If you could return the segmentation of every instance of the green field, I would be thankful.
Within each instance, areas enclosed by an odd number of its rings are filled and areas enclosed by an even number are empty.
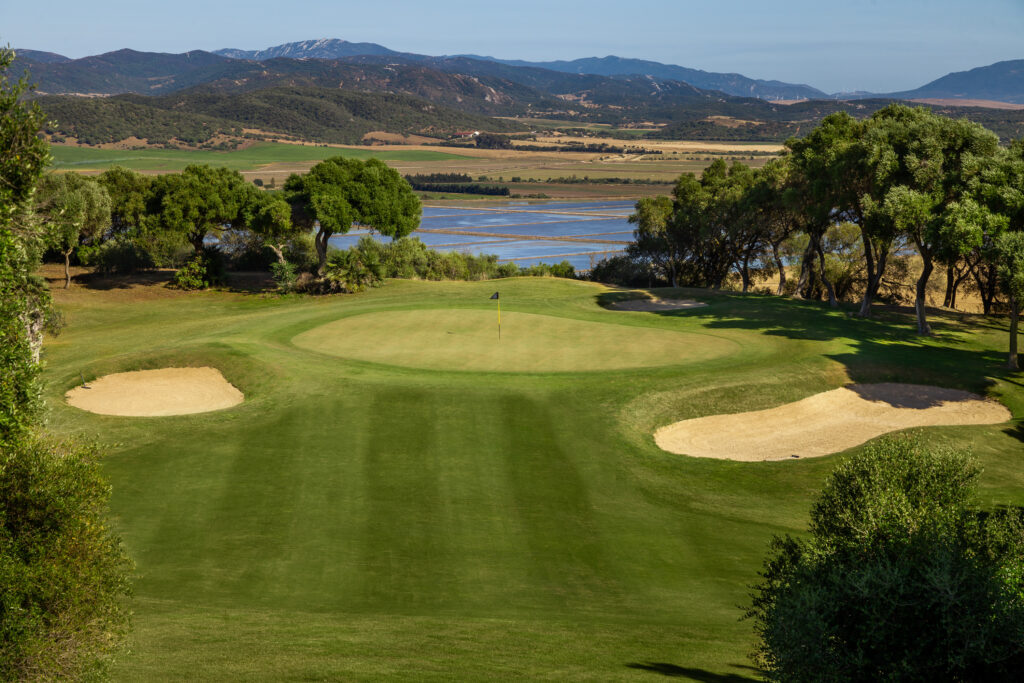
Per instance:
[[[452,679],[659,680],[661,674],[706,682],[757,679],[746,657],[753,647],[751,625],[739,616],[772,534],[803,530],[814,494],[842,456],[772,463],[740,463],[671,455],[657,449],[651,435],[657,426],[692,416],[767,408],[854,381],[906,381],[983,391],[1002,400],[1017,418],[1013,425],[929,429],[925,437],[973,447],[984,466],[983,504],[1024,505],[1024,377],[1002,372],[1005,323],[968,316],[937,317],[935,338],[918,339],[908,316],[885,312],[879,320],[860,320],[813,303],[750,295],[677,292],[708,300],[709,306],[664,314],[613,312],[598,304],[621,294],[597,285],[545,277],[476,283],[393,282],[364,294],[315,298],[277,297],[226,292],[170,293],[162,287],[58,291],[68,327],[45,346],[51,430],[109,444],[105,470],[113,485],[114,521],[137,565],[131,649],[114,672],[119,680],[448,680]],[[178,365],[214,365],[247,396],[243,405],[221,412],[169,418],[118,418],[87,414],[62,404],[62,393],[86,378],[117,371]],[[496,340],[494,289],[501,291],[504,348]]]
[[[255,170],[272,163],[294,163],[313,162],[335,156],[343,156],[361,159],[376,158],[386,161],[443,161],[465,158],[457,154],[427,150],[400,150],[378,151],[360,149],[278,143],[258,143],[242,149],[225,152],[206,150],[180,150],[172,149],[118,150],[52,145],[51,150],[54,160],[53,167],[57,169],[82,171],[101,170],[117,165],[141,171],[177,171],[190,164],[206,164],[240,170]]]

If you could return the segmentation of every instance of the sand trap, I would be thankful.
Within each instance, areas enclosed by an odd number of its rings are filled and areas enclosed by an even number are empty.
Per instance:
[[[616,302],[608,305],[608,308],[613,310],[643,312],[652,312],[678,310],[701,307],[708,305],[694,300],[670,300],[651,298],[649,299],[639,299]]]
[[[195,368],[169,368],[111,374],[89,382],[87,388],[80,386],[67,392],[65,396],[69,405],[98,414],[124,416],[165,416],[201,413],[232,407],[243,401],[244,395],[223,377],[219,370],[209,367]]]
[[[914,427],[954,425],[997,424],[1011,419],[1011,413],[1001,404],[964,391],[909,384],[865,384],[849,386],[818,394],[796,402],[765,410],[705,417],[681,421],[657,430],[654,435],[656,443],[663,449],[676,454],[743,461],[756,461],[816,457],[842,451],[889,432]]]

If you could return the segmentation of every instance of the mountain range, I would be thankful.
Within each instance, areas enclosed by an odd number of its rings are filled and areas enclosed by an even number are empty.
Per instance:
[[[895,99],[944,98],[1024,103],[1024,60],[1012,60],[947,75],[913,90],[883,94],[865,92],[828,94],[808,85],[749,78],[741,74],[711,72],[652,61],[613,56],[584,58],[567,61],[533,61],[502,59],[480,55],[431,56],[400,52],[375,43],[353,42],[337,39],[320,39],[288,43],[260,50],[220,49],[209,53],[194,51],[179,55],[133,54],[158,56],[158,60],[171,61],[174,56],[194,57],[203,64],[189,67],[184,71],[197,71],[211,62],[200,55],[214,55],[228,59],[261,62],[284,58],[340,61],[377,59],[379,64],[394,61],[406,64],[418,62],[444,71],[465,70],[465,62],[500,64],[506,67],[536,69],[567,74],[613,77],[628,76],[646,76],[664,81],[674,81],[736,97],[753,97],[770,100],[891,98]],[[132,51],[121,51],[75,60],[50,52],[20,50],[22,58],[41,64],[60,65],[81,65],[81,69],[69,68],[59,76],[60,84],[47,83],[39,88],[51,92],[93,92],[107,94],[122,92],[142,92],[143,85],[114,79],[98,83],[100,90],[75,89],[93,83],[93,79],[80,73],[103,71],[102,61],[110,61],[110,55],[124,56]],[[155,78],[154,88],[176,89],[194,84],[197,78],[142,75],[138,57],[129,69],[144,78]],[[230,77],[231,67],[220,65],[225,77]]]
[[[738,74],[719,74],[649,61],[609,57],[557,62],[528,62],[467,55],[431,56],[398,52],[377,44],[325,39],[286,44],[257,51],[230,49],[169,54],[122,50],[74,60],[51,52],[20,50],[14,68],[27,67],[41,97],[65,127],[53,132],[96,141],[116,141],[116,134],[165,140],[175,125],[184,126],[190,140],[254,127],[323,141],[354,142],[371,130],[442,135],[465,127],[507,132],[526,129],[522,124],[479,117],[554,118],[576,122],[661,127],[662,131],[697,139],[780,140],[806,130],[825,114],[842,109],[863,117],[895,99],[931,98],[933,106],[951,115],[969,115],[1007,137],[1020,136],[1024,112],[955,109],[956,99],[1024,102],[1023,61],[1005,62],[945,77],[914,91],[879,97],[865,92],[834,99],[810,86],[752,79]],[[57,98],[53,95],[86,95],[94,97]],[[397,116],[387,116],[388,105],[396,107]]]

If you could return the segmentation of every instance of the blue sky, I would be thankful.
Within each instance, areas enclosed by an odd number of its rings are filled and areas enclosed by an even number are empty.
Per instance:
[[[896,91],[916,87],[945,74],[1008,59],[1024,59],[1024,0],[688,0],[492,1],[437,0],[433,2],[296,0],[292,2],[193,0],[153,3],[137,0],[50,0],[42,5],[0,0],[0,43],[80,57],[126,47],[138,50],[168,52],[229,47],[255,49],[292,41],[325,37],[379,43],[396,50],[433,54],[479,53],[508,58],[542,60],[614,55],[649,59],[712,71],[737,72],[752,77],[806,83],[829,92],[844,90]]]

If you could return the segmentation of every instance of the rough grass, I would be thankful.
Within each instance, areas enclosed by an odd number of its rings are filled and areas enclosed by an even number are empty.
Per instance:
[[[652,441],[653,428],[686,417],[770,407],[838,386],[848,380],[917,382],[987,392],[1003,400],[1017,418],[1016,425],[928,429],[925,437],[974,447],[984,467],[982,501],[988,505],[1024,505],[1022,376],[1002,372],[1005,322],[968,316],[936,317],[936,338],[917,339],[909,316],[891,314],[866,322],[809,302],[680,290],[658,296],[701,296],[710,306],[665,314],[608,312],[598,302],[635,295],[571,281],[526,277],[495,283],[394,282],[365,294],[312,299],[209,292],[166,297],[118,296],[116,290],[60,290],[68,328],[45,346],[52,431],[100,439],[108,447],[115,521],[137,566],[133,647],[115,672],[120,680],[186,679],[309,680],[538,678],[552,680],[651,680],[656,673],[707,681],[756,678],[745,659],[753,644],[751,625],[738,619],[772,534],[802,531],[814,493],[842,455],[796,462],[742,463],[681,457],[661,452]],[[344,316],[402,310],[473,309],[492,315],[487,298],[497,287],[505,314],[531,314],[582,323],[583,343],[605,324],[642,339],[653,332],[719,338],[735,352],[698,363],[579,373],[534,374],[423,370],[330,356],[296,347],[291,339]],[[230,411],[168,418],[114,418],[76,411],[59,400],[79,376],[169,365],[213,365],[246,394],[246,402]]]

